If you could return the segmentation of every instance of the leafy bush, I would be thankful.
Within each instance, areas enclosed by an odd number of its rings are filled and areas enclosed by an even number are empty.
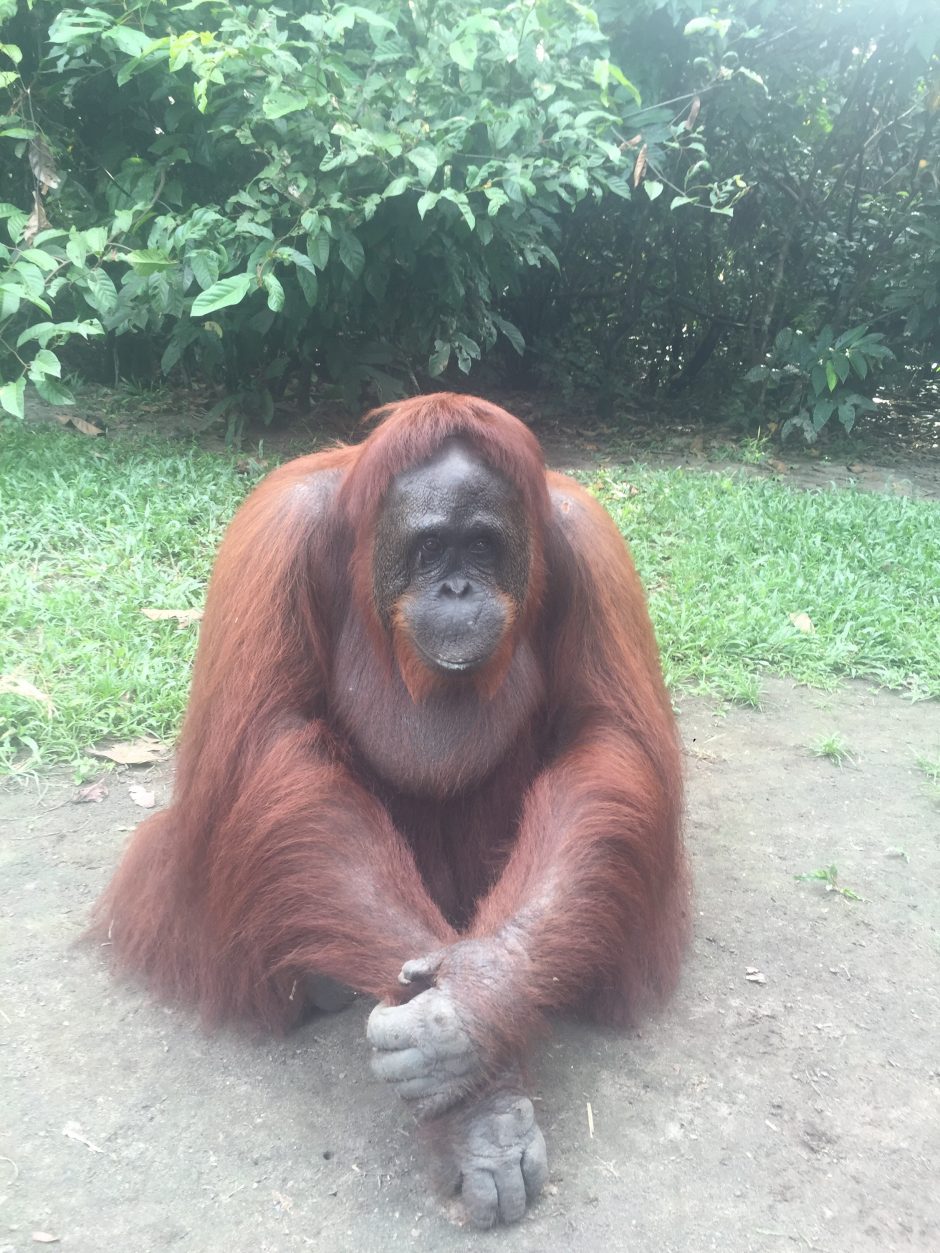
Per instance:
[[[609,201],[585,201],[561,225],[560,272],[530,271],[513,306],[515,320],[538,352],[540,372],[555,386],[610,394],[613,411],[624,392],[669,393],[706,385],[724,413],[732,390],[748,391],[744,378],[749,368],[767,361],[780,330],[798,327],[812,344],[827,326],[876,330],[904,368],[892,373],[890,383],[923,381],[940,349],[936,249],[940,179],[940,7],[935,0],[848,0],[835,6],[809,0],[773,5],[754,0],[728,0],[704,13],[702,4],[597,0],[600,23],[610,37],[612,59],[627,65],[645,103],[624,122],[625,135],[642,134],[653,177],[664,191],[654,202],[639,194],[622,212]],[[694,197],[681,211],[670,211],[681,194]],[[826,394],[809,392],[809,415]],[[843,383],[828,398],[848,403]]]
[[[33,192],[3,206],[8,233],[0,331],[4,344],[2,405],[20,415],[27,378],[47,400],[68,403],[55,348],[71,334],[106,335],[119,359],[135,333],[156,342],[163,371],[199,369],[235,388],[252,384],[263,413],[290,372],[308,369],[356,394],[365,382],[381,400],[454,363],[465,373],[500,337],[522,353],[523,335],[500,311],[526,268],[554,267],[558,217],[584,198],[626,197],[635,154],[611,137],[618,112],[637,92],[608,58],[608,45],[591,10],[568,0],[524,0],[475,10],[456,0],[406,6],[390,0],[356,4],[286,0],[277,7],[206,0],[100,4],[78,8],[0,1],[6,26],[8,110],[0,125],[6,143],[6,184],[23,186],[26,162],[33,172]]]
[[[236,428],[248,410],[266,417],[288,385],[305,395],[312,376],[358,403],[425,386],[446,371],[469,373],[488,353],[532,367],[562,395],[588,394],[613,413],[631,390],[675,392],[706,381],[724,402],[754,365],[783,369],[774,337],[798,327],[825,366],[824,327],[875,329],[911,379],[922,378],[937,360],[938,189],[940,185],[940,7],[935,0],[846,0],[835,7],[816,0],[725,0],[716,10],[693,0],[594,0],[511,0],[507,3],[286,0],[275,6],[219,0],[114,0],[63,9],[47,0],[1,0],[0,88],[7,94],[0,131],[0,340],[0,405],[21,414],[27,385],[53,403],[68,403],[68,372],[209,379],[227,391],[217,410]],[[764,395],[791,401],[789,429],[812,434],[834,415],[844,421],[864,409],[870,380],[815,388],[810,361],[800,397],[771,378]]]
[[[812,338],[797,330],[785,328],[776,335],[769,361],[753,368],[745,375],[748,382],[761,384],[765,394],[769,392],[777,412],[785,416],[781,432],[783,439],[795,429],[801,430],[808,442],[814,442],[822,429],[835,414],[847,433],[852,429],[860,412],[875,410],[875,405],[870,396],[857,392],[852,376],[862,385],[895,355],[883,342],[883,334],[869,332],[868,326],[857,326],[836,337],[831,327],[824,327],[818,336]]]

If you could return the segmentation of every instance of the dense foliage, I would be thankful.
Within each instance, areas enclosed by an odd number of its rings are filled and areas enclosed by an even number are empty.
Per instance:
[[[1,0],[4,112],[0,120],[0,265],[0,405],[21,415],[28,384],[53,405],[71,401],[62,373],[199,377],[218,383],[232,428],[250,411],[268,417],[285,387],[340,386],[353,404],[423,387],[446,371],[469,372],[488,352],[565,390],[588,389],[610,408],[627,387],[680,389],[699,379],[735,384],[813,434],[833,416],[850,427],[884,367],[903,360],[908,376],[940,357],[939,8],[932,0],[729,2],[714,10],[696,0],[601,0],[593,10],[575,0],[519,0],[489,7],[444,0],[236,4],[213,0],[142,0],[63,9],[44,0]]]

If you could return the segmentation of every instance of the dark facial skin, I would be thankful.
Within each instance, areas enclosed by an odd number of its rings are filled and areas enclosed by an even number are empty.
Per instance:
[[[374,577],[376,600],[383,623],[390,627],[395,610],[424,662],[434,669],[455,674],[469,673],[488,662],[504,636],[514,605],[517,613],[524,602],[529,573],[530,551],[523,510],[514,488],[484,463],[472,447],[460,440],[448,440],[431,460],[396,478],[381,511],[376,537]]]

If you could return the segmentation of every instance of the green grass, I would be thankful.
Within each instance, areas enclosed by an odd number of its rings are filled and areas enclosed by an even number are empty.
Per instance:
[[[105,738],[128,739],[144,733],[172,737],[184,707],[197,628],[143,618],[142,608],[185,608],[201,605],[214,551],[226,523],[249,484],[227,460],[176,445],[96,441],[57,429],[30,429],[7,423],[0,426],[0,675],[15,675],[49,696],[54,712],[37,699],[0,692],[0,766],[72,761],[79,764],[84,750]]]
[[[812,751],[815,756],[825,758],[835,765],[841,767],[855,760],[855,755],[838,733],[833,733],[820,739],[812,745]]]
[[[771,671],[827,687],[843,676],[866,677],[921,698],[940,696],[940,505],[846,489],[821,492],[798,491],[764,480],[703,472],[632,470],[609,470],[583,476],[614,517],[630,543],[649,597],[669,683],[752,702],[762,673]],[[814,632],[799,631],[789,615],[808,615]]]
[[[145,733],[172,738],[184,707],[196,629],[142,617],[143,608],[181,609],[201,605],[213,554],[226,522],[251,483],[227,459],[168,443],[91,440],[57,428],[25,428],[10,421],[0,425],[0,672],[45,694],[55,708],[32,696],[0,691],[0,767],[73,762],[81,773],[85,750],[105,739],[129,739]],[[848,491],[801,493],[767,482],[703,472],[604,471],[588,478],[632,544],[646,586],[669,682],[757,704],[762,673],[776,671],[816,685],[831,685],[842,675],[867,676],[922,697],[940,695],[940,506]],[[802,633],[788,615],[808,614],[816,633]]]

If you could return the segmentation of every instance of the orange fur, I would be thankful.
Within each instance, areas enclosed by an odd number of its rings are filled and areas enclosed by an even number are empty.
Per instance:
[[[547,1009],[565,1007],[622,1022],[669,992],[676,978],[686,919],[679,749],[644,598],[628,550],[606,513],[576,483],[546,471],[532,432],[502,409],[471,397],[438,393],[389,406],[363,444],[302,458],[277,469],[256,489],[228,528],[210,585],[172,804],[140,826],[94,914],[93,929],[120,967],[141,973],[161,995],[195,1001],[210,1019],[245,1016],[280,1030],[304,1008],[295,989],[314,970],[380,997],[397,996],[401,963],[466,937],[496,942],[513,958],[504,976],[464,990],[481,1045],[495,1059],[521,1051]],[[530,529],[533,556],[528,596],[491,665],[458,690],[419,663],[400,622],[387,633],[374,608],[372,562],[377,513],[393,479],[459,434],[518,491]],[[390,752],[384,776],[366,757],[349,727],[367,725]],[[340,657],[352,679],[337,690]]]

